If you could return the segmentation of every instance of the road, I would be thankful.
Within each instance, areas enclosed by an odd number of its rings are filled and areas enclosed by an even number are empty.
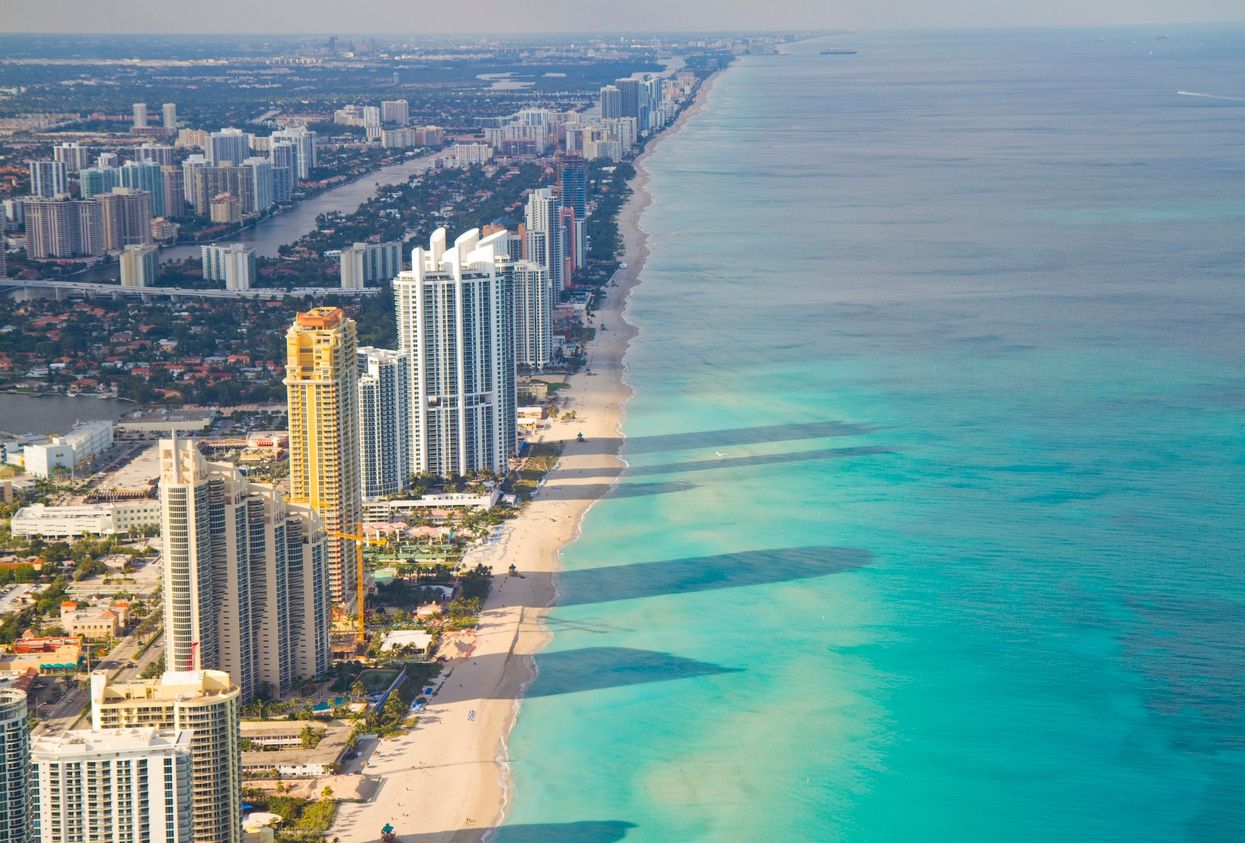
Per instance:
[[[132,633],[123,638],[103,660],[90,664],[91,670],[106,670],[113,681],[125,681],[138,678],[147,666],[158,661],[164,651],[161,632],[142,656],[136,659],[139,646],[138,636]],[[89,726],[89,714],[86,710],[89,702],[89,692],[85,686],[75,686],[47,711],[41,705],[36,707],[36,715],[40,721],[33,731],[35,735],[47,734],[55,735],[74,728],[85,728]],[[132,659],[135,663],[133,667],[128,666]]]
[[[56,291],[58,295],[75,293],[91,295],[165,296],[173,298],[279,299],[287,297],[316,297],[330,295],[357,296],[372,296],[381,292],[378,287],[360,289],[324,288],[297,288],[290,290],[275,288],[255,288],[244,290],[203,289],[168,287],[123,287],[117,284],[48,280],[30,280],[0,279],[0,292],[6,289],[48,289]]]

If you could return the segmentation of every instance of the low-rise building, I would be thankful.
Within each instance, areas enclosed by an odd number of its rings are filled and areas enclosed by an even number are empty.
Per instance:
[[[116,638],[124,629],[128,617],[129,601],[119,601],[110,608],[101,606],[84,606],[75,601],[65,601],[61,603],[60,616],[61,627],[71,636],[82,636],[89,639],[101,639]]]
[[[242,755],[242,768],[244,776],[275,772],[282,777],[317,777],[335,773],[349,747],[350,726],[340,721],[319,721],[310,727],[318,734],[313,741],[304,741],[303,733],[309,724],[305,721],[243,721],[240,732],[245,747]]]
[[[48,540],[66,540],[88,535],[109,536],[135,533],[160,524],[160,505],[158,500],[146,498],[109,503],[60,506],[50,506],[40,503],[22,507],[12,518],[10,528],[15,536]]]

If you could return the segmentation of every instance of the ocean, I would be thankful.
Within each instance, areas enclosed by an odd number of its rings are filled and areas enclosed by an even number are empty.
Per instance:
[[[582,538],[567,549],[553,634],[510,741],[515,791],[499,841],[1226,841],[1245,830],[1245,100],[1178,95],[1179,91],[1245,98],[1245,29],[1169,28],[863,34],[799,43],[783,55],[745,57],[717,78],[705,110],[650,157],[652,203],[641,219],[652,251],[630,309],[641,331],[627,359],[635,394],[626,411],[626,470],[616,491],[588,513]],[[856,56],[819,56],[825,46],[856,46]]]

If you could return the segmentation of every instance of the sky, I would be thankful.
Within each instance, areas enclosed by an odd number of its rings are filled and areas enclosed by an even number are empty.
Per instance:
[[[0,32],[101,33],[391,33],[395,35],[434,33],[618,32],[831,29],[1101,25],[1245,21],[1245,0],[476,0],[468,4],[439,0],[209,0],[54,0],[50,2],[0,0]]]

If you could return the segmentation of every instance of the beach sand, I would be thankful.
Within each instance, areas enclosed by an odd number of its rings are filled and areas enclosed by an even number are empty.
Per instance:
[[[644,158],[702,109],[713,80],[709,78],[674,126],[655,140],[637,160],[632,195],[618,216],[626,268],[619,271],[595,317],[596,337],[587,347],[588,366],[571,378],[563,410],[575,410],[575,420],[552,420],[540,439],[564,442],[563,454],[526,510],[505,525],[496,539],[467,555],[467,563],[489,565],[496,575],[470,655],[449,662],[443,684],[410,734],[382,741],[367,760],[363,773],[385,779],[372,802],[343,805],[327,839],[350,843],[378,840],[385,823],[393,823],[400,840],[410,843],[464,843],[482,840],[503,818],[510,786],[505,740],[517,716],[523,691],[536,675],[533,657],[550,638],[541,618],[556,599],[555,573],[560,569],[560,550],[577,537],[584,514],[613,484],[601,478],[617,476],[624,464],[618,456],[624,405],[632,392],[625,378],[624,357],[637,328],[625,319],[627,300],[648,255],[639,219],[649,200]],[[521,576],[507,576],[509,565],[515,564]],[[581,431],[586,441],[575,441]]]

